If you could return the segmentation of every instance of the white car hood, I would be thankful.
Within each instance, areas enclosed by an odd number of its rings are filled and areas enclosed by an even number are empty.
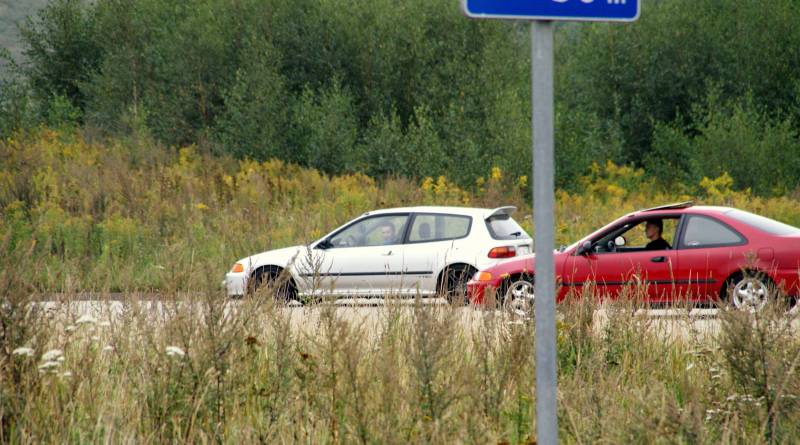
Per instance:
[[[301,260],[307,253],[308,246],[302,245],[288,247],[262,252],[243,259],[239,261],[246,269],[254,269],[263,265],[273,265],[285,268],[294,258],[297,261]]]

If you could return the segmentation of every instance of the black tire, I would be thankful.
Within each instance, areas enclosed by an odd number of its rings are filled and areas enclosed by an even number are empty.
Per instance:
[[[283,275],[283,270],[276,267],[264,267],[255,271],[248,283],[248,293],[251,294],[256,292],[265,287],[271,286],[272,295],[275,301],[284,304],[297,299],[296,288],[291,278]]]
[[[452,305],[468,305],[469,301],[467,293],[467,283],[475,273],[476,269],[468,265],[460,264],[447,266],[442,272],[440,276],[438,286],[439,294],[445,298]]]

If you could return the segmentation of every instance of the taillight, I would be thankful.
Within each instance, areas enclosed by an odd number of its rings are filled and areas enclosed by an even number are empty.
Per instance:
[[[489,252],[488,257],[491,258],[510,258],[516,256],[516,248],[513,246],[504,246],[492,248]]]

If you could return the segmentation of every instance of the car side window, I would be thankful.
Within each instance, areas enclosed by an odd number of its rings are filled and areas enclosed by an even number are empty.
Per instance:
[[[436,214],[417,214],[414,219],[409,236],[409,242],[414,243],[440,241],[462,238],[468,235],[471,225],[471,218],[468,216]]]
[[[631,221],[610,230],[594,244],[593,248],[596,253],[621,253],[643,251],[647,250],[650,243],[655,240],[648,237],[647,227],[649,223],[654,222],[656,227],[660,227],[659,237],[663,240],[664,246],[653,250],[667,250],[673,248],[673,241],[677,234],[680,217],[675,215],[655,215],[655,216],[643,219]],[[622,237],[622,243],[617,242]]]
[[[684,247],[708,247],[734,245],[740,244],[745,241],[742,236],[724,224],[718,221],[708,217],[693,215],[688,219],[681,244]]]
[[[408,215],[381,215],[363,219],[345,228],[330,238],[330,243],[333,248],[354,247],[364,247],[401,244],[403,240],[405,229],[408,219]]]
[[[624,236],[639,223],[634,222],[630,222],[614,228],[608,232],[600,239],[594,243],[593,248],[594,252],[599,253],[611,253],[616,252],[615,240],[620,236]]]

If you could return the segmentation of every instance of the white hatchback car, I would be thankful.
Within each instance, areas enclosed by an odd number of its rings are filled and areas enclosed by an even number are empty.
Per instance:
[[[271,283],[280,298],[305,300],[327,295],[336,297],[353,296],[375,297],[394,296],[445,296],[452,302],[465,302],[466,283],[474,273],[503,259],[527,254],[531,251],[532,239],[511,216],[516,207],[492,209],[449,207],[406,207],[367,212],[307,246],[296,246],[264,252],[237,261],[223,282],[229,296],[238,296]]]

